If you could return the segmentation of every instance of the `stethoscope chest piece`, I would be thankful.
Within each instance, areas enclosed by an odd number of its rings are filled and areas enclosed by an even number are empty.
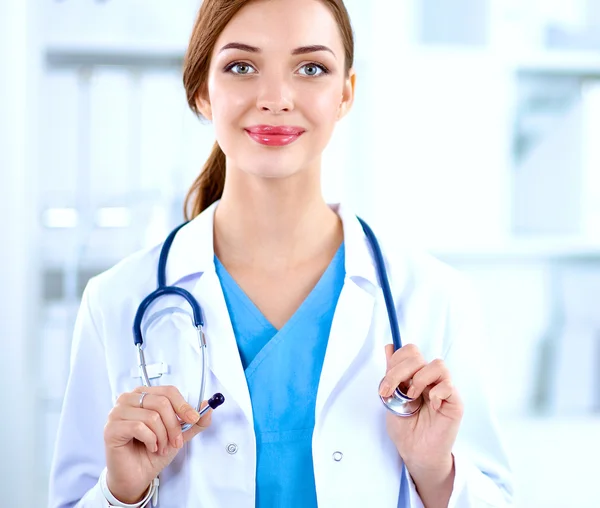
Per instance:
[[[417,413],[420,409],[423,403],[423,397],[418,397],[417,399],[413,399],[401,392],[399,388],[396,388],[392,395],[388,397],[384,397],[380,395],[380,398],[387,409],[394,414],[401,417],[409,417]]]

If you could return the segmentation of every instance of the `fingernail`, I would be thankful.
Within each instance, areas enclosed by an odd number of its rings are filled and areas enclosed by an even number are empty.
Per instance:
[[[196,423],[199,419],[200,417],[197,411],[190,409],[185,414],[186,420],[187,420],[191,423]]]
[[[183,438],[180,434],[176,439],[176,446],[178,449],[182,448],[183,444]]]
[[[408,390],[406,395],[410,398],[414,398],[415,392],[416,394],[416,390],[412,385]]]

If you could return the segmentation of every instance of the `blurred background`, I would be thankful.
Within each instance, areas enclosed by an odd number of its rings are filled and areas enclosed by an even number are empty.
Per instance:
[[[346,200],[377,230],[396,229],[396,242],[421,247],[464,272],[479,290],[489,332],[484,341],[491,363],[484,369],[515,471],[519,508],[599,507],[600,403],[600,0],[346,0],[356,32],[358,88],[354,110],[338,127],[324,158],[323,186],[329,201]],[[0,248],[1,454],[0,498],[3,506],[19,508],[45,506],[48,471],[68,368],[71,335],[81,293],[88,279],[137,249],[159,242],[181,218],[184,193],[202,166],[215,138],[211,126],[198,121],[187,109],[181,78],[181,61],[200,0],[0,0]]]

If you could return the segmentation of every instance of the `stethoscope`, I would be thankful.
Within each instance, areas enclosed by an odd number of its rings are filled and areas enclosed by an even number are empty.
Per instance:
[[[187,222],[182,224],[172,231],[164,242],[159,259],[157,275],[158,287],[142,301],[136,313],[133,326],[134,343],[138,352],[139,366],[143,385],[147,387],[151,386],[144,354],[144,341],[142,331],[142,323],[146,312],[151,305],[163,296],[176,295],[187,301],[192,310],[192,319],[196,332],[202,358],[202,369],[200,390],[198,403],[196,407],[201,416],[211,408],[215,409],[225,401],[224,396],[219,393],[214,394],[208,401],[208,405],[201,409],[201,404],[204,399],[208,368],[207,347],[201,306],[191,293],[183,288],[166,284],[166,269],[169,252],[176,235]],[[358,218],[373,252],[377,274],[381,285],[387,311],[395,351],[402,347],[401,339],[397,316],[380,246],[372,230],[362,219]],[[409,417],[417,413],[421,407],[423,402],[422,397],[415,399],[409,397],[398,387],[390,397],[380,397],[385,407],[395,415],[403,417]],[[193,424],[182,424],[182,432],[188,430]]]

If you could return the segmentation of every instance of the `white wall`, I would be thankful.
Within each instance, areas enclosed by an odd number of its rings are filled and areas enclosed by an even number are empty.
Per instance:
[[[28,325],[36,322],[38,307],[35,288],[35,273],[29,256],[34,228],[36,200],[31,188],[35,183],[31,171],[35,150],[28,137],[32,110],[28,106],[30,94],[35,85],[30,79],[33,53],[27,50],[29,29],[33,28],[27,18],[27,2],[23,0],[1,0],[0,5],[0,275],[0,348],[2,361],[0,371],[0,406],[2,414],[0,421],[0,448],[1,452],[0,497],[3,507],[31,507],[35,481],[32,477],[35,444],[34,427],[39,410],[33,406],[34,394],[33,378],[30,374],[31,359],[27,355],[33,329]]]

